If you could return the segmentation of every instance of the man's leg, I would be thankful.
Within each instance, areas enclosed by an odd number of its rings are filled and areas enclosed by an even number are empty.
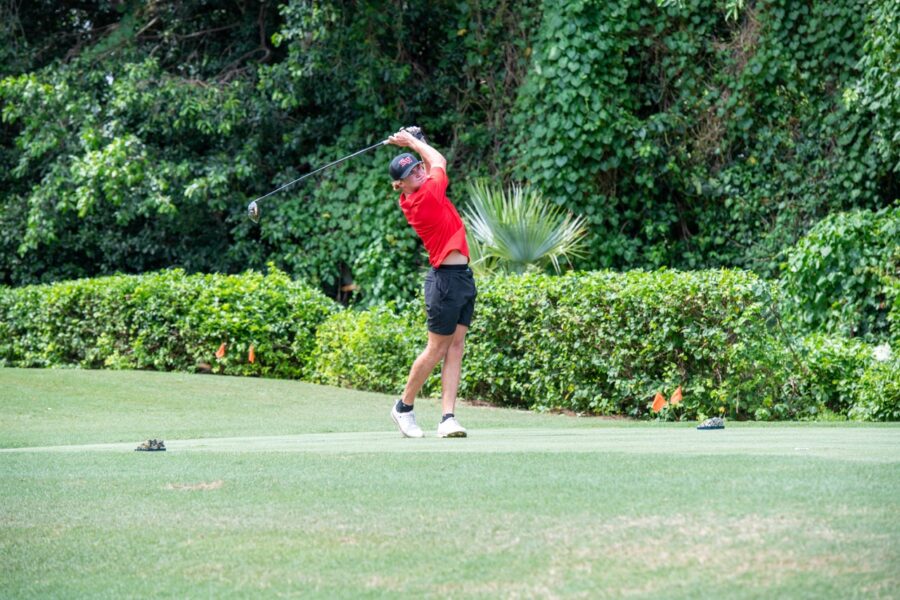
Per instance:
[[[447,349],[442,368],[442,414],[450,414],[455,412],[455,405],[460,378],[462,360],[464,351],[465,337],[468,330],[467,326],[457,325],[456,330],[452,337],[452,341]]]
[[[446,355],[455,338],[455,334],[447,335],[441,335],[428,331],[428,345],[414,362],[411,369],[405,389],[401,398],[404,404],[412,407],[416,396],[435,367]],[[458,384],[458,373],[457,375],[457,386]]]

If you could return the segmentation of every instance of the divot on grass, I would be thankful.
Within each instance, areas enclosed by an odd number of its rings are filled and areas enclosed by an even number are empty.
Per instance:
[[[171,483],[166,485],[165,489],[169,490],[190,491],[210,490],[221,489],[224,483],[223,480],[217,480],[210,482],[202,482],[195,484]]]

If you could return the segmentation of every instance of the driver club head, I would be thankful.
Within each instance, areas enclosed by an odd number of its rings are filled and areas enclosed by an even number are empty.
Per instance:
[[[249,204],[248,209],[248,216],[253,223],[258,223],[260,218],[260,211],[256,201],[254,201]]]

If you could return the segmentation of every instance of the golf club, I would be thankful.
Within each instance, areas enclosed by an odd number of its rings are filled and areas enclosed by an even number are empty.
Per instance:
[[[248,206],[248,215],[251,221],[258,224],[260,217],[260,210],[258,204],[262,200],[287,188],[300,181],[321,171],[376,148],[387,144],[389,140],[385,139],[377,143],[334,161],[321,167],[285,184],[278,188],[252,201]],[[408,131],[418,139],[425,140],[424,134],[420,127],[411,126],[402,129]]]

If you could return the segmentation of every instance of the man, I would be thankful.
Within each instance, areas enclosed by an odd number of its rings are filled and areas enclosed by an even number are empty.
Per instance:
[[[392,160],[389,169],[394,190],[400,191],[399,204],[407,220],[424,243],[432,267],[425,277],[424,287],[428,329],[428,345],[413,363],[403,394],[391,410],[391,416],[405,437],[421,438],[424,434],[417,424],[413,408],[416,396],[436,365],[442,361],[442,419],[436,430],[439,437],[466,437],[467,432],[459,423],[454,414],[466,334],[472,320],[476,291],[472,271],[468,266],[469,254],[464,225],[457,211],[446,195],[447,179],[445,158],[425,141],[404,130],[389,137],[389,143],[415,151],[423,160],[410,153],[400,154]]]

